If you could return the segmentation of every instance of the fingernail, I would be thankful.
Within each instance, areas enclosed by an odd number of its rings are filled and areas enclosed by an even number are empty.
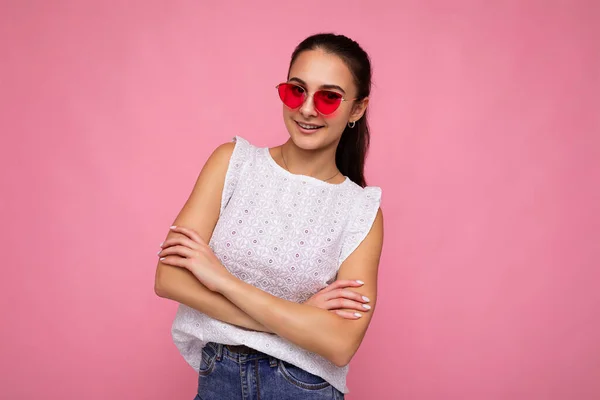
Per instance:
[[[354,313],[354,317],[355,316],[359,318],[362,317],[362,314],[358,313]]]
[[[161,247],[162,249],[162,247],[164,243],[165,242],[162,242],[159,247]]]
[[[176,226],[171,226],[170,229],[174,229],[178,227]]]
[[[166,258],[164,257],[163,257],[158,260],[162,261]]]
[[[163,251],[161,250],[157,252],[157,256],[158,255]]]
[[[367,302],[370,302],[370,299],[368,297],[364,296],[362,296],[362,299]]]
[[[360,280],[356,280],[356,282],[362,285],[364,285],[364,282]]]
[[[364,306],[362,307],[368,310],[372,309],[371,308],[371,306],[365,304],[361,305]]]

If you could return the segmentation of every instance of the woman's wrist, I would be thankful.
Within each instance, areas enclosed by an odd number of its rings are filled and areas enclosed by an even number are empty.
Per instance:
[[[241,282],[237,277],[230,273],[226,273],[228,274],[224,274],[222,278],[216,286],[214,291],[226,297],[229,297],[226,295],[236,288]]]

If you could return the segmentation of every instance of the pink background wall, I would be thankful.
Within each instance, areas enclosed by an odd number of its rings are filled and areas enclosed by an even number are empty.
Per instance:
[[[0,397],[6,399],[192,399],[197,378],[172,345],[169,329],[177,305],[153,295],[153,280],[158,246],[188,194],[203,163],[213,148],[238,133],[258,145],[277,145],[287,138],[274,85],[284,79],[291,50],[305,36],[320,31],[337,31],[357,39],[373,57],[375,83],[371,105],[373,140],[368,167],[369,182],[383,187],[387,239],[381,266],[380,305],[366,339],[351,365],[349,399],[600,399],[600,183],[600,44],[600,7],[598,1],[436,1],[252,2],[182,1],[17,1],[0,2],[0,135],[2,248],[0,366]]]

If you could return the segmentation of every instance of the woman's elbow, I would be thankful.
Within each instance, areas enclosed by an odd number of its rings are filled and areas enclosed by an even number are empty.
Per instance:
[[[165,280],[165,275],[163,272],[163,266],[159,264],[157,267],[155,278],[154,287],[154,291],[156,295],[162,298],[169,298],[167,287]]]
[[[342,368],[343,367],[347,366],[350,362],[354,354],[340,352],[340,353],[336,354],[332,357],[330,359],[331,362],[338,367]]]
[[[329,360],[330,361],[336,366],[342,368],[346,366],[350,363],[351,358],[349,358],[343,355],[339,356],[338,356]]]
[[[167,297],[166,291],[164,289],[159,283],[158,281],[155,281],[154,290],[155,293],[158,297],[165,298]]]
[[[328,356],[329,361],[338,367],[344,367],[348,365],[356,352],[358,348],[354,343],[342,343],[332,352]]]

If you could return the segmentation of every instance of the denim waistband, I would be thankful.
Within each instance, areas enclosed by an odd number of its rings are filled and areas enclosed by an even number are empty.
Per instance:
[[[210,342],[205,345],[211,347],[215,352],[219,361],[224,356],[239,363],[240,363],[263,359],[269,359],[271,366],[276,366],[278,362],[278,359],[274,357],[243,345],[225,345],[218,343]]]

